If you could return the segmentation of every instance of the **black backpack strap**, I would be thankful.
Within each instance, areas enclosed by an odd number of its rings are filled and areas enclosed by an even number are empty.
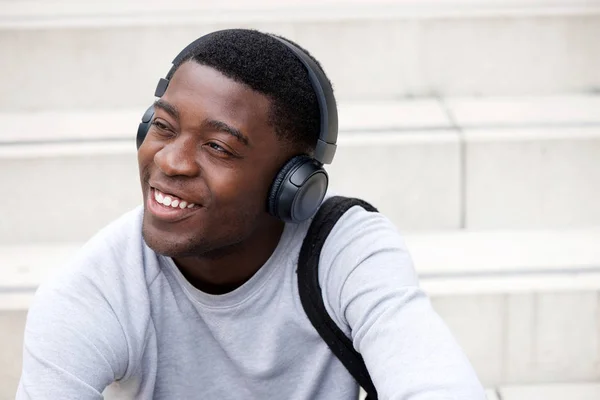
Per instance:
[[[336,196],[328,199],[321,205],[309,228],[301,248],[298,264],[298,277],[299,293],[302,305],[310,321],[334,354],[340,360],[362,388],[367,392],[369,400],[377,400],[377,393],[363,360],[362,356],[354,349],[352,342],[339,328],[326,311],[323,300],[318,277],[319,260],[324,242],[340,217],[350,208],[357,205],[368,211],[377,212],[375,208],[363,200]]]

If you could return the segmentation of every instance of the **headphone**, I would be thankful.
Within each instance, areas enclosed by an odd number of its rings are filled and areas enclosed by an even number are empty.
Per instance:
[[[286,222],[298,223],[308,219],[315,214],[323,200],[327,190],[329,179],[328,175],[322,165],[331,163],[335,154],[338,129],[338,121],[337,108],[332,87],[321,68],[302,50],[287,40],[268,34],[287,47],[306,68],[312,86],[317,98],[320,114],[320,129],[319,136],[313,156],[301,155],[296,156],[287,161],[277,174],[270,188],[267,203],[268,213]],[[144,140],[150,127],[154,112],[154,107],[150,106],[144,114],[138,128],[136,142],[138,150]],[[171,76],[182,59],[187,56],[188,52],[217,31],[201,37],[184,48],[175,58],[167,77]],[[160,78],[155,91],[155,97],[160,98],[165,92],[169,83],[168,78]]]

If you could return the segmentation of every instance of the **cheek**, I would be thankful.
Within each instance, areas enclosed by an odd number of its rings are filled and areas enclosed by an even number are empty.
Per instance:
[[[158,150],[154,144],[147,138],[141,145],[138,150],[137,155],[138,165],[141,172],[147,169],[149,165],[153,163],[153,159],[154,155]]]
[[[143,143],[138,151],[137,156],[139,174],[143,189],[144,184],[149,178],[149,168],[148,153],[145,151]]]
[[[250,209],[259,207],[262,209],[266,202],[267,195],[272,182],[269,172],[261,172],[259,167],[246,166],[238,168],[226,170],[222,170],[205,171],[206,181],[214,201],[223,206],[228,205]]]
[[[137,157],[139,173],[142,185],[149,180],[153,170],[156,171],[155,156],[164,148],[164,144],[148,136],[140,146],[137,153]]]

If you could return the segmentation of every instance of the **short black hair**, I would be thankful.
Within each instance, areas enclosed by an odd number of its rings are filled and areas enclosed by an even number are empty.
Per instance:
[[[270,121],[280,139],[302,152],[310,154],[314,151],[320,130],[320,115],[317,98],[304,65],[285,45],[269,35],[255,30],[245,29],[231,29],[212,33],[191,49],[176,63],[173,72],[183,63],[190,60],[214,68],[226,76],[267,96],[271,102]],[[305,52],[322,69],[317,60],[307,51],[295,43],[285,38]]]

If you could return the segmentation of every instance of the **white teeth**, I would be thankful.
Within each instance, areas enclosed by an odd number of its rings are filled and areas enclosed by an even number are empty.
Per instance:
[[[167,195],[161,192],[157,189],[154,189],[154,196],[156,201],[161,204],[175,208],[179,207],[180,209],[191,208],[196,205],[193,203],[189,203],[183,200],[181,200],[173,196]]]

